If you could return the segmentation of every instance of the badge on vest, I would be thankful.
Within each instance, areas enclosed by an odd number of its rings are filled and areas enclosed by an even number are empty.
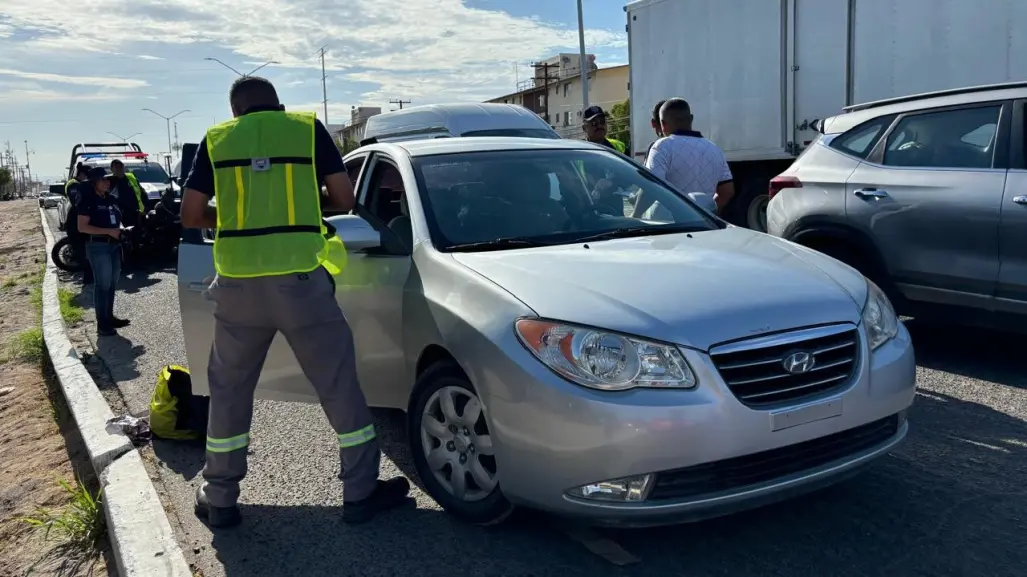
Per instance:
[[[256,172],[262,172],[267,171],[271,169],[271,165],[270,158],[255,158],[251,160],[251,169]]]

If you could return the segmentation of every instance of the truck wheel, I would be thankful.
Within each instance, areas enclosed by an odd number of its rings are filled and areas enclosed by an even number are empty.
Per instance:
[[[733,208],[730,220],[735,224],[760,232],[767,232],[767,207],[770,200],[768,192],[769,178],[756,178],[745,181],[732,202]]]
[[[480,400],[473,386],[459,367],[450,362],[442,361],[431,366],[420,375],[415,386],[408,418],[408,433],[412,456],[419,477],[427,493],[448,512],[460,520],[477,525],[494,525],[502,522],[513,512],[513,506],[500,491],[492,439]]]

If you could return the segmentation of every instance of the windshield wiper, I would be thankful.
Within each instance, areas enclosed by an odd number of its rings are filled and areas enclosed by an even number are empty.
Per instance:
[[[487,241],[452,245],[447,249],[452,252],[469,252],[512,249],[517,248],[526,248],[550,246],[550,243],[528,238],[504,238]]]
[[[584,242],[655,235],[697,232],[703,232],[711,229],[709,227],[690,225],[653,225],[649,226],[636,226],[610,230],[574,239],[574,242]]]

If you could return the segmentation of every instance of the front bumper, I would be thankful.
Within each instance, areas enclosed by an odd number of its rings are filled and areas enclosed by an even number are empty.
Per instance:
[[[597,392],[568,383],[543,367],[527,352],[504,345],[510,356],[500,371],[490,371],[486,382],[488,412],[503,493],[514,503],[603,525],[644,526],[694,521],[751,508],[824,487],[850,476],[900,443],[909,431],[904,416],[915,395],[915,360],[909,335],[901,325],[898,336],[871,354],[861,330],[859,363],[848,385],[829,395],[783,409],[759,410],[744,405],[730,392],[707,353],[683,350],[700,383],[695,391],[641,390],[616,393]],[[773,479],[757,476],[752,483],[678,497],[666,489],[668,476],[690,474],[700,465],[716,467],[768,455],[834,435],[857,434],[858,428],[893,417],[893,428],[835,458],[814,460],[810,467],[791,468]],[[571,496],[566,492],[575,487],[645,474],[657,474],[647,499],[633,502],[609,502]],[[773,414],[825,404],[841,407],[839,415],[777,430],[772,425]]]

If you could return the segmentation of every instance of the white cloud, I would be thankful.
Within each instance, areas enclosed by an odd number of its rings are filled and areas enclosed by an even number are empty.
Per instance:
[[[143,60],[163,60],[165,59],[157,56],[156,56],[141,54],[143,55],[137,55],[136,57]]]
[[[126,95],[107,92],[77,93],[62,92],[54,90],[41,88],[20,88],[6,89],[0,85],[0,102],[17,102],[64,101],[96,101],[124,99]]]
[[[250,0],[245,11],[253,17],[240,18],[238,0],[95,0],[77,5],[75,19],[67,19],[67,0],[4,0],[4,13],[10,25],[38,30],[40,35],[22,45],[23,50],[42,51],[93,50],[132,53],[130,43],[144,38],[151,53],[155,44],[198,45],[226,48],[237,55],[236,62],[277,60],[285,68],[319,68],[317,49],[327,45],[326,68],[343,74],[343,79],[377,85],[364,96],[376,102],[398,97],[424,102],[446,100],[478,100],[513,90],[513,63],[541,59],[561,50],[576,51],[577,31],[533,18],[520,18],[501,11],[471,8],[462,0],[350,0],[341,3],[330,0]],[[626,41],[622,31],[588,30],[585,37],[590,52],[623,47]],[[0,38],[0,52],[6,51],[5,41]]]
[[[35,81],[86,86],[93,86],[124,89],[139,88],[149,86],[148,82],[142,80],[106,77],[80,76],[73,76],[35,72],[29,72],[0,68],[0,76],[6,76]]]

